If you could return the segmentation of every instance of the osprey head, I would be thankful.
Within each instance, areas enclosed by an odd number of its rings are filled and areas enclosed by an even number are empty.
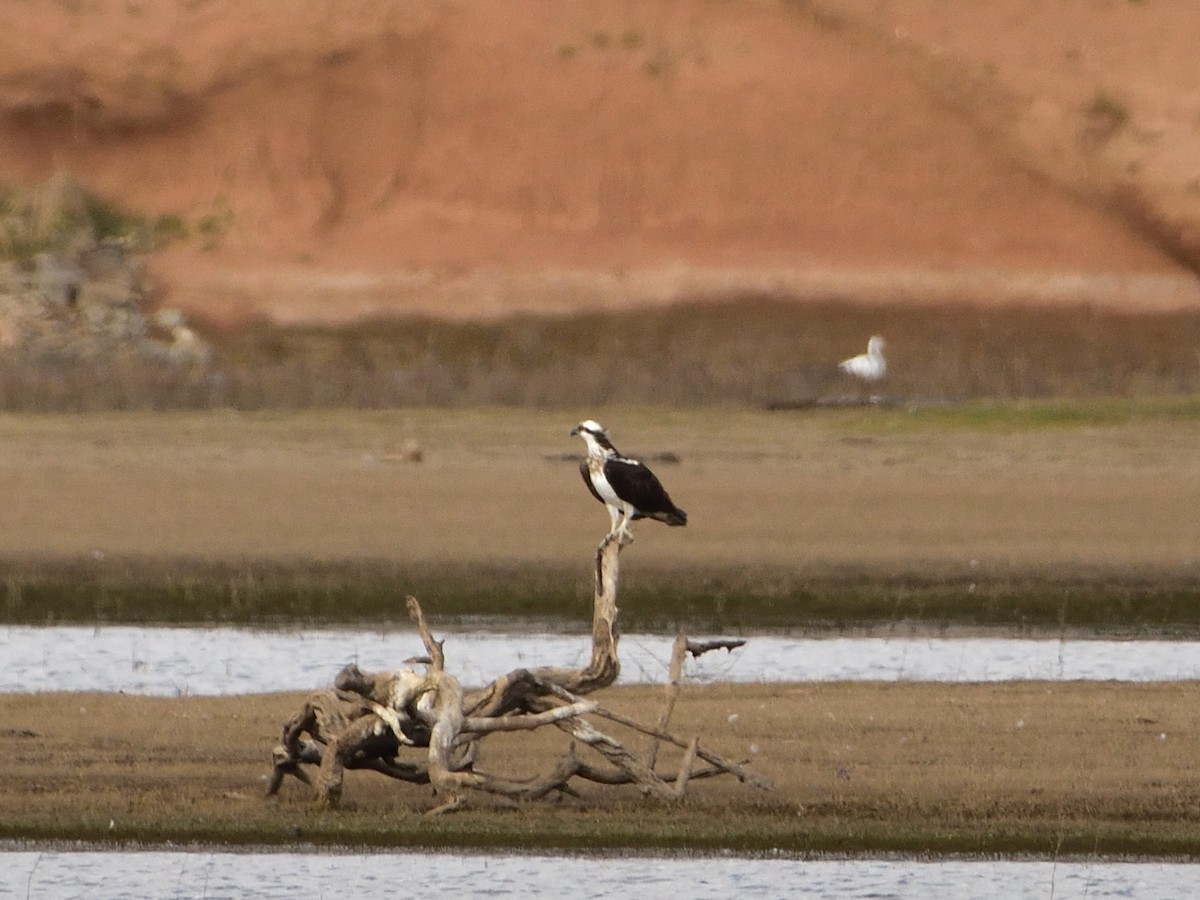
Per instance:
[[[583,438],[588,448],[589,454],[603,456],[610,453],[617,453],[610,440],[607,432],[598,422],[589,419],[581,422],[571,430],[571,436],[577,435]]]
[[[584,434],[589,434],[594,437],[607,439],[608,435],[604,428],[598,422],[589,419],[581,422],[572,429],[570,433],[573,436]]]

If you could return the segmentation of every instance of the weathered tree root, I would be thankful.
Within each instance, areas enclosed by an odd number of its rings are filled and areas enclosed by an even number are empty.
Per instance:
[[[396,730],[375,711],[377,705],[358,694],[343,690],[325,690],[310,694],[301,710],[284,724],[280,743],[272,751],[273,769],[268,781],[267,796],[274,795],[279,790],[285,776],[292,775],[315,789],[317,801],[336,806],[340,798],[344,769],[370,769],[398,779],[424,785],[430,781],[422,765],[395,760],[401,746],[427,743],[429,737],[414,723],[404,741],[397,736]],[[302,769],[302,765],[319,765],[321,773],[316,785]],[[347,667],[338,677],[340,682],[349,669],[361,676],[356,667]]]
[[[763,790],[774,789],[770,782],[739,764],[700,748],[698,737],[687,741],[666,731],[675,694],[671,692],[657,727],[643,726],[584,697],[613,683],[619,674],[617,612],[616,602],[622,541],[610,534],[597,548],[591,660],[584,668],[543,667],[515,670],[466,695],[455,677],[446,672],[442,642],[434,640],[416,598],[407,597],[406,605],[427,653],[394,671],[369,674],[347,665],[338,675],[335,690],[312,693],[299,713],[285,724],[281,744],[275,748],[267,794],[275,794],[288,774],[313,787],[318,801],[334,806],[340,801],[345,769],[369,769],[400,780],[432,786],[440,801],[428,814],[438,814],[462,808],[472,791],[525,801],[557,793],[574,794],[568,782],[576,778],[607,785],[638,784],[645,794],[667,800],[683,799],[689,780],[728,774]],[[528,778],[513,778],[483,772],[473,767],[481,739],[496,731],[531,730],[553,724],[573,737],[570,747],[550,772]],[[641,759],[589,721],[587,715],[606,719],[655,739],[649,754]],[[713,649],[741,646],[741,641],[689,642],[682,635],[676,640],[669,691],[677,692],[684,652],[698,655]],[[655,759],[659,742],[671,743],[685,751],[679,770],[670,776],[655,773]],[[606,767],[587,763],[576,755],[576,745],[588,746],[606,761]],[[400,763],[398,753],[423,749],[423,760]],[[321,773],[315,784],[303,771],[303,765],[318,765]],[[709,765],[696,771],[697,757]],[[411,666],[425,665],[423,675]]]

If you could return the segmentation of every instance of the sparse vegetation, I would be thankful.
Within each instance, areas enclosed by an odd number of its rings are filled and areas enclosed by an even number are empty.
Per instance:
[[[557,49],[557,57],[563,60],[575,59],[584,49],[589,48],[601,54],[615,47],[627,53],[636,53],[646,46],[646,37],[639,31],[629,29],[615,36],[606,31],[595,31],[585,41],[563,43]],[[661,41],[655,49],[641,60],[641,70],[650,76],[655,77],[667,75],[685,58],[694,58],[698,61],[703,61],[704,55],[700,49],[694,47],[686,51],[675,50]]]
[[[822,3],[811,0],[789,0],[789,5],[802,14],[810,19],[816,27],[824,31],[833,32],[841,31],[850,27],[850,19],[840,10],[829,8]]]
[[[113,204],[93,194],[85,192],[82,197],[84,221],[90,228],[96,240],[103,240],[111,238],[124,238],[146,228],[148,223],[141,217],[130,215]]]
[[[189,230],[185,220],[181,215],[170,213],[164,213],[155,218],[151,224],[150,229],[154,245],[158,247],[176,240],[185,240],[189,234]]]
[[[656,77],[664,75],[673,69],[678,61],[667,47],[661,46],[643,62],[643,69],[649,76]]]
[[[403,406],[459,407],[486,404],[537,407],[614,403],[688,406],[798,404],[855,396],[858,386],[838,377],[836,361],[857,350],[866,334],[887,335],[892,363],[887,382],[876,391],[891,403],[920,409],[983,400],[1061,400],[1067,406],[1081,399],[1187,397],[1200,393],[1200,319],[1191,313],[1132,315],[1090,309],[980,309],[969,312],[937,307],[876,307],[792,302],[782,299],[746,297],[662,309],[567,318],[523,316],[491,323],[454,323],[423,319],[375,321],[340,328],[248,326],[235,333],[211,335],[219,351],[214,373],[105,362],[68,366],[0,365],[0,410],[393,408]],[[978,418],[979,407],[960,414]]]
[[[903,572],[866,567],[852,572],[813,572],[764,563],[751,570],[732,566],[643,564],[624,592],[623,621],[631,629],[652,631],[682,627],[712,633],[771,630],[837,634],[865,630],[906,633],[975,629],[1037,637],[1064,632],[1145,637],[1193,637],[1200,633],[1200,608],[1193,579],[1172,569],[1086,572],[1067,565],[1056,571],[1031,568],[994,577],[933,563],[915,563]],[[578,624],[579,596],[587,585],[565,562],[534,569],[520,565],[398,563],[382,559],[342,562],[257,560],[219,561],[125,557],[105,560],[0,560],[7,577],[0,587],[0,622],[8,624],[119,623],[274,625],[302,622],[309,625],[384,624],[395,620],[397,585],[437,599],[443,622],[530,619],[569,629]]]
[[[1114,126],[1118,128],[1125,125],[1130,119],[1130,111],[1126,104],[1107,91],[1103,90],[1098,90],[1089,104],[1086,111],[1089,117],[1107,120]]]
[[[1106,90],[1098,89],[1085,109],[1084,141],[1089,145],[1098,146],[1110,140],[1125,128],[1131,120],[1131,113],[1127,104]]]
[[[182,217],[175,214],[163,214],[152,220],[129,212],[105,198],[86,190],[70,176],[58,174],[33,190],[23,190],[10,186],[0,186],[0,260],[28,261],[40,253],[69,253],[72,244],[81,241],[119,240],[143,252],[187,236],[187,226]]]
[[[196,229],[202,239],[202,249],[208,251],[216,250],[221,244],[225,236],[234,223],[236,217],[233,211],[219,199],[214,204],[210,212],[205,214],[198,219]]]
[[[619,43],[622,48],[626,50],[636,50],[641,48],[646,40],[640,31],[632,30],[624,30],[619,37]]]

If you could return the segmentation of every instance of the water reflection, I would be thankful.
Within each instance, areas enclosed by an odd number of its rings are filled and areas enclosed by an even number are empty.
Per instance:
[[[261,630],[237,628],[42,627],[0,626],[0,692],[93,691],[165,695],[211,695],[300,690],[327,686],[343,663],[356,662],[366,670],[387,670],[423,650],[414,632],[343,629],[305,630]],[[686,675],[696,681],[791,682],[843,680],[976,682],[1026,680],[1178,681],[1200,679],[1200,643],[1181,641],[999,639],[987,638],[795,638],[776,636],[750,636],[745,647],[732,652],[718,651],[688,662]],[[588,638],[578,635],[444,631],[447,667],[467,685],[480,685],[516,667],[538,665],[580,666],[588,661]],[[632,633],[621,638],[622,683],[659,683],[665,679],[672,637]]]
[[[116,900],[151,897],[208,898],[380,897],[389,895],[524,897],[660,898],[683,893],[689,898],[747,897],[866,898],[1091,898],[1133,897],[1150,900],[1191,896],[1199,871],[1195,865],[1177,863],[936,861],[751,859],[731,857],[673,858],[608,858],[557,856],[398,853],[50,852],[0,852],[0,896],[15,898],[90,898]]]

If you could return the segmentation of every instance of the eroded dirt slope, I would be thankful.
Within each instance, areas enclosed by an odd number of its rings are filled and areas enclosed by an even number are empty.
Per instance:
[[[1180,171],[1196,136],[1193,54],[1163,53],[1147,68],[1136,53],[1115,54],[1116,33],[1146,42],[1162,32],[1177,36],[1200,20],[1189,4],[1131,4],[1114,22],[1108,0],[1056,4],[1052,22],[1023,1],[993,4],[978,20],[952,4],[519,0],[519,2],[399,2],[399,0],[306,0],[285,13],[275,0],[21,0],[0,6],[0,173],[25,183],[65,168],[105,195],[146,214],[182,216],[189,236],[162,253],[154,265],[170,303],[216,318],[261,313],[280,319],[347,318],[384,309],[432,312],[461,318],[519,310],[612,307],[747,289],[897,299],[1087,299],[1092,281],[1060,291],[1065,275],[1095,278],[1097,297],[1144,309],[1200,304],[1200,292],[1171,249],[1108,202],[1114,175],[1105,165],[1084,181],[1063,174],[1081,170],[1057,143],[1091,87],[1083,64],[1105,67],[1105,84],[1159,85],[1154,99],[1136,89],[1127,101],[1138,125],[1164,117],[1146,173]],[[925,47],[935,46],[964,60],[971,78],[996,74],[981,111],[957,101],[931,75]],[[1152,195],[1174,217],[1189,215],[1187,185]],[[1143,133],[1122,123],[1104,138],[1111,155]],[[1066,39],[1105,52],[1053,65]],[[997,114],[1017,94],[1028,100],[1019,116]],[[1022,272],[1016,290],[986,272]]]

